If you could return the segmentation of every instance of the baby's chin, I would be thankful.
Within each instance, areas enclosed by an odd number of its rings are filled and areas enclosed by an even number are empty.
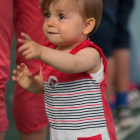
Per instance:
[[[57,42],[53,40],[49,40],[52,44],[57,45]]]
[[[56,39],[54,40],[50,40],[52,39],[48,40],[53,44],[57,46],[60,46],[64,43],[60,41],[56,41]]]

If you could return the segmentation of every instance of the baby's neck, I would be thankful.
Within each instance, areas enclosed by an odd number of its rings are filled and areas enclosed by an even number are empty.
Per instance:
[[[56,50],[64,51],[65,52],[69,52],[75,48],[78,44],[76,45],[77,44],[73,44],[71,45],[59,46],[56,47]]]
[[[70,52],[72,50],[78,45],[84,41],[86,40],[83,40],[83,41],[75,43],[75,44],[66,45],[62,46],[58,46],[57,45],[56,50],[58,50],[66,52]]]

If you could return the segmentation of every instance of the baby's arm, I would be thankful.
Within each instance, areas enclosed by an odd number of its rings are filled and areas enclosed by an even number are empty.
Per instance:
[[[65,73],[78,73],[86,71],[90,71],[90,69],[93,73],[99,71],[96,69],[100,69],[101,63],[101,58],[99,52],[95,49],[91,47],[88,47],[81,50],[74,55],[70,54],[67,52],[60,51],[58,50],[54,50],[46,47],[42,47],[42,52],[40,57],[41,61],[42,61],[47,64],[55,68],[56,69]]]
[[[29,70],[27,66],[23,63],[20,65],[18,65],[16,70],[13,70],[13,74],[14,74],[16,75],[12,76],[13,81],[17,82],[18,84],[26,90],[33,93],[40,94],[38,93],[43,93],[44,91],[44,82],[42,77],[40,73],[40,75],[34,76],[33,75]],[[41,69],[40,72],[41,73]]]
[[[101,64],[101,61],[99,53],[97,50],[91,47],[88,47],[81,50],[77,53],[75,55],[69,54],[69,52],[62,51],[58,50],[54,50],[50,48],[40,45],[32,40],[27,34],[23,33],[21,34],[25,39],[26,40],[20,39],[18,39],[19,42],[23,44],[18,50],[20,52],[22,52],[22,54],[25,58],[26,59],[30,59],[32,58],[39,59],[45,63],[58,70],[65,73],[78,73],[86,71],[90,71],[91,70],[94,74],[94,70],[96,72],[99,68]]]

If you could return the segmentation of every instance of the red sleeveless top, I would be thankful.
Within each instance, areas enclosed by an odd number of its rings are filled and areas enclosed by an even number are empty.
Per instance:
[[[101,135],[103,139],[107,137],[106,136],[107,134],[110,139],[111,140],[117,140],[113,123],[113,119],[112,114],[110,108],[106,99],[107,81],[107,64],[105,56],[104,56],[102,51],[98,46],[94,44],[88,39],[77,46],[71,51],[69,53],[73,55],[75,55],[77,52],[86,47],[92,47],[98,50],[99,53],[102,58],[104,66],[104,74],[105,74],[104,78],[101,83],[97,83],[90,75],[88,72],[77,73],[69,74],[61,72],[48,65],[41,61],[43,80],[44,78],[45,105],[47,116],[49,120],[50,124],[53,129],[60,130],[66,130],[64,131],[74,130],[76,131],[90,129],[96,130],[96,128],[100,128],[100,130],[103,130]],[[44,46],[54,49],[56,48],[56,46],[52,44],[50,42]],[[106,128],[107,132],[106,131],[105,133],[103,128]]]

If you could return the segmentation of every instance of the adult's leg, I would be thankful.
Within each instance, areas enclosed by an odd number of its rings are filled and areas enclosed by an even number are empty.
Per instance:
[[[109,103],[111,101],[111,97],[113,92],[114,80],[114,64],[113,47],[113,41],[116,33],[117,19],[116,17],[118,4],[118,0],[103,0],[104,5],[103,8],[103,14],[102,18],[101,23],[97,31],[90,37],[93,42],[94,43],[98,45],[102,50],[107,59],[107,63],[108,73],[107,78],[108,84],[106,96]]]
[[[9,124],[7,117],[6,109],[5,98],[4,100],[5,89],[5,85],[9,78],[10,74],[10,52],[12,37],[13,31],[12,16],[13,10],[13,0],[0,0],[0,140],[4,140],[5,134],[6,130],[7,131]]]
[[[13,113],[17,129],[19,130],[21,140],[45,140],[46,138],[46,126],[48,123],[47,117],[45,112],[44,99],[44,95],[42,94],[37,95],[37,94],[30,93],[26,91],[17,84],[15,86],[15,90],[13,106]],[[31,1],[23,0],[16,0],[15,3],[15,13],[14,26],[16,34],[16,38],[21,38],[20,34],[23,32],[27,34],[35,41],[41,44],[45,44],[47,40],[43,33],[42,27],[44,19],[41,15],[40,9],[38,7],[38,0],[29,0]],[[25,63],[29,68],[34,75],[38,75],[40,66],[40,61],[38,60],[33,59],[29,60],[25,60],[20,53],[17,52],[17,54],[16,61],[17,65],[21,63]],[[16,50],[18,49],[21,44],[17,43]]]
[[[0,132],[0,140],[4,140],[5,136],[5,130],[4,132]]]
[[[130,56],[129,47],[129,42],[130,38],[129,35],[128,24],[130,13],[132,9],[133,5],[133,0],[119,0],[118,13],[117,20],[118,18],[117,25],[117,33],[114,42],[114,53],[116,68],[116,81],[115,79],[117,97],[116,99],[116,103],[118,110],[119,119],[119,123],[121,127],[129,127],[133,125],[134,124],[134,120],[132,116],[132,114],[127,101],[127,97],[129,88],[128,89],[129,83],[129,67],[130,59],[129,61]]]
[[[107,68],[108,72],[107,79],[108,84],[106,96],[107,100],[110,104],[111,107],[112,97],[111,99],[112,95],[113,91],[114,93],[114,87],[113,89],[114,85],[114,81],[115,69],[115,63],[114,58],[112,55],[111,57],[107,57]]]
[[[130,53],[129,49],[125,49],[126,48],[122,49],[118,49],[114,51],[115,63],[116,64],[115,67],[116,71],[115,76],[116,74],[115,78],[116,76],[115,81],[116,81],[115,83],[117,91],[123,93],[121,92],[125,92],[128,91],[129,81],[130,81],[129,76],[130,74],[129,73],[130,69],[129,71],[130,67],[129,68],[130,63]]]
[[[130,13],[132,9],[134,0],[119,0],[118,12],[117,17],[117,33],[114,42],[114,54],[116,65],[116,72],[117,70],[116,77],[116,87],[119,92],[124,92],[128,90],[129,80],[129,74],[130,52],[129,48],[130,44],[130,38],[128,26],[129,19]]]

